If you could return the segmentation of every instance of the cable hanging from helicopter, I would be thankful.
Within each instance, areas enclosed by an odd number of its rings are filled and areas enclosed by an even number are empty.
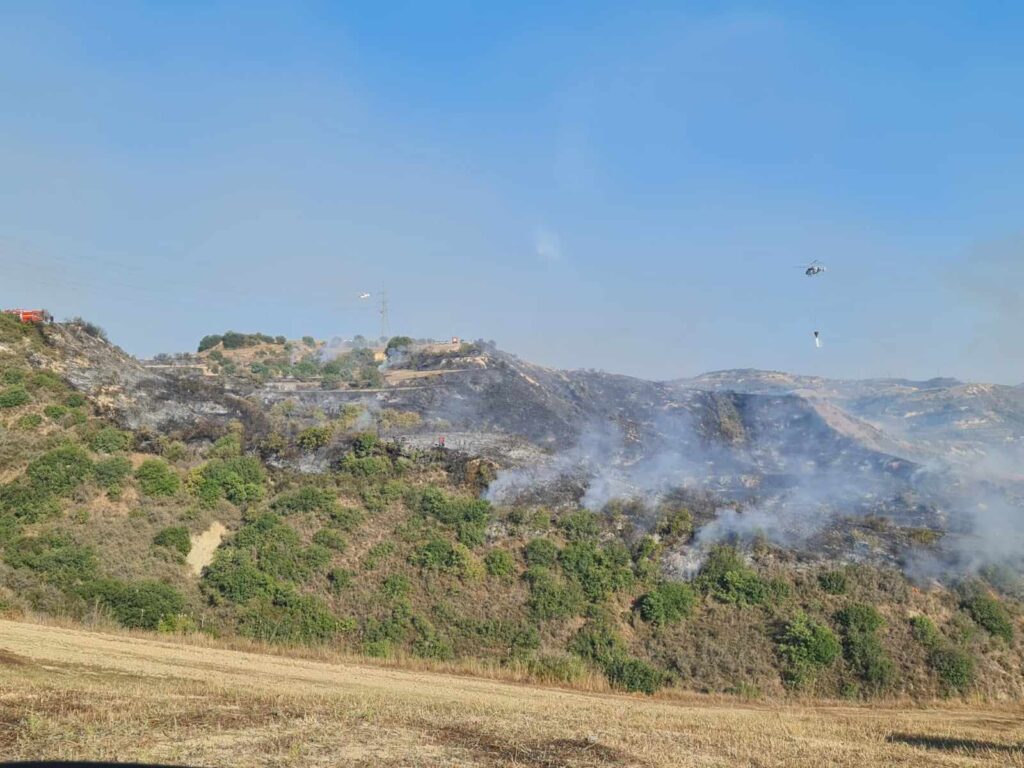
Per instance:
[[[805,265],[798,265],[798,268],[803,269],[805,276],[812,277],[818,276],[826,272],[826,266],[816,259]],[[819,330],[815,329],[813,333],[815,348],[821,349],[823,344]]]

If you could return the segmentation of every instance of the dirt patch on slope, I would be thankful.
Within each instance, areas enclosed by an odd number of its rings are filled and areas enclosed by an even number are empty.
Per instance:
[[[220,521],[214,521],[207,530],[200,534],[191,537],[192,547],[185,561],[193,574],[198,576],[202,571],[202,569],[211,563],[215,552],[227,532],[227,528]]]

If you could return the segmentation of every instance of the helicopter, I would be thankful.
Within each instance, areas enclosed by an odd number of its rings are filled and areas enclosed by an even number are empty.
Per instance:
[[[364,292],[360,293],[358,299],[363,300],[370,298],[371,294],[367,292]]]
[[[798,268],[804,269],[805,276],[815,276],[824,273],[826,270],[826,265],[821,264],[819,260],[815,260],[806,265],[798,265]]]

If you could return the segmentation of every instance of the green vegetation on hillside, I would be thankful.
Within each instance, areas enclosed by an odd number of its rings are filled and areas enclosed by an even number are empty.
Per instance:
[[[409,655],[430,660],[480,660],[557,683],[602,674],[614,688],[649,694],[667,685],[747,695],[785,695],[789,689],[820,696],[958,695],[992,691],[1023,695],[1005,672],[1024,658],[1018,631],[1020,604],[1006,588],[982,580],[959,589],[913,589],[898,572],[866,565],[802,562],[761,542],[748,549],[721,543],[704,550],[692,542],[697,514],[678,498],[649,509],[638,500],[617,500],[599,513],[568,504],[556,508],[495,506],[480,496],[484,481],[461,456],[408,449],[387,438],[387,427],[410,417],[400,411],[370,415],[356,406],[334,413],[300,413],[285,403],[268,410],[261,425],[215,424],[198,436],[185,431],[160,435],[123,431],[54,375],[31,369],[25,357],[5,352],[0,364],[0,423],[0,457],[7,472],[0,488],[0,606],[9,611],[33,611],[159,631],[242,635],[270,643],[315,644],[382,657]],[[217,521],[229,532],[198,577],[186,563],[194,539]],[[45,348],[36,331],[13,327],[0,318],[0,339],[38,355]],[[332,369],[344,379],[372,360],[372,352],[357,349]],[[680,578],[678,553],[686,554],[697,570],[691,582]],[[332,363],[309,359],[307,369],[323,375]],[[303,475],[312,453],[325,471]]]

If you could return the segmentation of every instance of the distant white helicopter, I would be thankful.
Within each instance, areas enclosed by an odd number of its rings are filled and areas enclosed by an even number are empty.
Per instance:
[[[815,276],[824,273],[826,270],[826,265],[821,264],[819,260],[815,260],[806,265],[798,265],[798,268],[805,269],[805,276]]]
[[[370,298],[371,294],[367,292],[362,292],[364,293],[360,293],[358,299],[363,300]]]

